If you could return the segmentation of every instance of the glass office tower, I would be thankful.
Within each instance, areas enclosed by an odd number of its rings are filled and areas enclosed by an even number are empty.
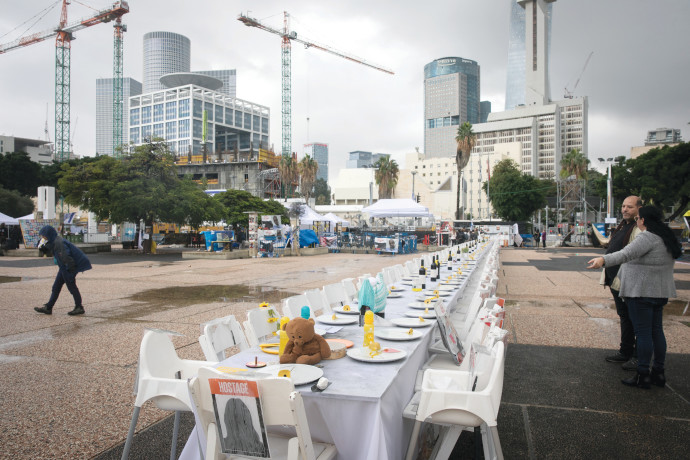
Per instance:
[[[191,48],[190,40],[186,37],[177,33],[160,31],[155,31],[144,34],[143,43],[143,94],[165,89],[165,87],[159,82],[161,76],[171,73],[190,72]]]
[[[99,155],[108,155],[112,156],[115,154],[114,150],[117,146],[113,145],[113,78],[101,78],[96,80],[96,153]],[[123,78],[123,102],[122,139],[123,143],[127,143],[129,138],[129,98],[132,96],[140,95],[142,91],[142,84],[131,78]]]

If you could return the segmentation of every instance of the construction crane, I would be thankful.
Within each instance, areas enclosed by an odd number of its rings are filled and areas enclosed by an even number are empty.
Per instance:
[[[290,31],[289,24],[289,14],[284,10],[283,30],[277,29],[262,23],[256,19],[240,13],[237,19],[249,27],[255,27],[282,37],[282,51],[281,55],[282,59],[282,155],[286,156],[290,156],[292,151],[291,146],[291,41],[302,43],[306,48],[313,47],[329,53],[389,74],[395,74],[392,70],[373,64],[362,59],[336,50],[328,46],[324,45],[318,44],[310,40],[298,38],[296,31]]]
[[[69,159],[70,155],[70,84],[71,42],[74,38],[73,33],[79,30],[101,23],[105,23],[116,20],[115,39],[116,47],[114,60],[119,60],[119,64],[115,63],[114,68],[114,79],[118,78],[119,71],[119,85],[114,81],[114,87],[120,87],[119,100],[115,100],[118,92],[114,91],[114,115],[116,110],[115,106],[119,105],[120,120],[119,125],[121,132],[122,122],[122,36],[123,26],[118,27],[122,16],[130,11],[127,1],[117,1],[108,9],[97,11],[94,15],[69,24],[67,22],[67,7],[72,0],[62,0],[62,7],[59,25],[54,28],[22,37],[12,42],[0,45],[0,54],[46,40],[47,39],[56,36],[55,78],[55,159],[60,162]],[[119,56],[118,53],[118,32],[119,34]],[[118,125],[115,121],[114,127]]]
[[[576,89],[583,74],[593,54],[593,50],[588,56],[580,73],[573,87],[572,91],[568,90],[567,86],[565,87],[565,91],[564,98],[572,99],[574,97],[573,94]]]

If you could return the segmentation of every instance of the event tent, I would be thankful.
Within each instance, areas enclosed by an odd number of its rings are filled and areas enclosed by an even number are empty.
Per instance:
[[[343,219],[331,212],[331,213],[326,214],[323,216],[324,220],[328,220],[334,224],[341,223],[346,226],[350,225],[349,224],[349,221]]]
[[[300,217],[300,224],[307,225],[311,225],[315,221],[322,221],[327,220],[321,215],[316,212],[307,205],[302,205],[302,214]]]
[[[19,225],[18,219],[13,218],[0,212],[0,223],[3,223],[7,225]]]
[[[368,213],[370,217],[426,217],[431,216],[427,207],[422,206],[411,199],[381,199],[372,205],[362,209],[362,213]]]

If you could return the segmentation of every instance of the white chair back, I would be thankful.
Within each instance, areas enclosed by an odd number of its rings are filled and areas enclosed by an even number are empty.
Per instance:
[[[308,305],[311,307],[312,311],[315,315],[324,314],[331,314],[332,310],[326,301],[322,290],[317,288],[305,291],[304,295],[306,295],[308,301]]]
[[[342,306],[349,304],[349,297],[342,283],[332,283],[334,284],[325,285],[323,289],[324,295],[326,299],[327,303],[331,309],[335,307]]]
[[[262,307],[247,311],[247,320],[243,323],[247,339],[251,347],[255,347],[262,343],[274,338],[276,336],[280,326],[280,316],[274,307],[260,308]]]
[[[295,427],[295,436],[287,438],[269,434],[268,442],[272,458],[307,459],[327,460],[336,457],[337,451],[332,444],[317,443],[312,440],[302,397],[288,378],[279,377],[256,380],[262,408],[263,421],[266,426],[276,425]],[[198,376],[189,382],[189,390],[197,409],[196,413],[201,424],[199,435],[206,438],[204,458],[224,458],[220,448],[220,434],[223,430],[218,426],[214,407],[217,407],[212,395],[209,379],[232,380],[245,380],[239,375],[230,376],[210,367],[199,369]],[[223,410],[222,416],[219,412],[219,420],[224,414],[224,409],[218,407],[218,411]],[[237,426],[229,426],[228,429],[241,429]]]
[[[199,338],[199,342],[205,357],[209,361],[221,361],[226,358],[226,350],[232,347],[236,347],[241,351],[249,347],[247,340],[240,324],[233,314],[225,317],[217,319],[203,325],[203,333]]]
[[[304,306],[307,306],[310,310],[310,317],[314,317],[314,312],[309,303],[306,295],[304,294],[294,295],[283,300],[283,315],[291,319],[301,316],[301,311]]]
[[[350,301],[357,300],[358,296],[358,291],[355,285],[354,278],[346,278],[341,281],[344,287]]]

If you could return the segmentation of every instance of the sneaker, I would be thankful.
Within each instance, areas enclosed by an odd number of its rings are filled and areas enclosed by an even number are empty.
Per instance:
[[[638,360],[633,357],[629,359],[629,360],[622,364],[622,369],[628,371],[636,371],[637,369],[638,364]]]
[[[34,310],[39,313],[42,313],[47,315],[51,315],[52,313],[52,308],[48,308],[45,304],[43,307],[34,307]]]
[[[85,311],[82,306],[77,306],[79,307],[75,307],[72,311],[68,312],[68,315],[74,316],[76,315],[80,315],[85,313]]]
[[[608,362],[619,363],[626,363],[630,358],[629,356],[625,356],[619,352],[614,355],[608,356],[604,359]]]

